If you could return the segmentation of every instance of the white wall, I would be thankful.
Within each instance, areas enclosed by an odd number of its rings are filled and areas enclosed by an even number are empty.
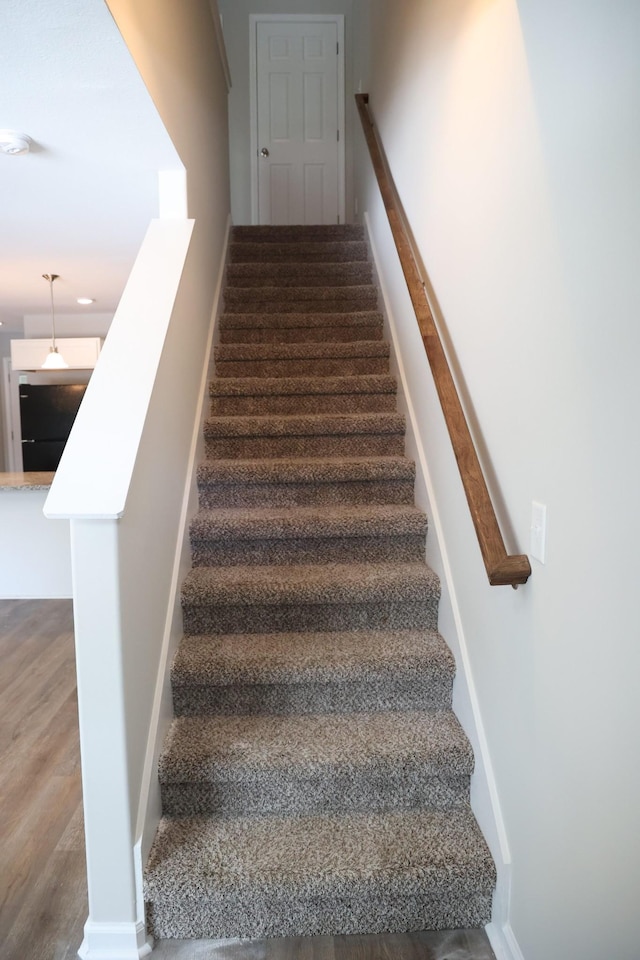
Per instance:
[[[229,130],[231,169],[231,207],[234,224],[251,224],[251,186],[249,53],[250,49],[249,14],[341,14],[345,16],[345,38],[346,52],[345,67],[347,156],[346,175],[346,219],[353,220],[353,178],[349,147],[353,134],[354,116],[352,92],[354,81],[352,66],[353,31],[352,0],[218,0],[222,17],[232,83],[229,100]]]
[[[66,314],[56,312],[55,323],[56,337],[105,337],[109,329],[113,316],[113,312],[93,312]],[[23,318],[24,337],[28,339],[51,337],[51,317],[46,315],[25,314]],[[21,339],[16,333],[12,339]]]
[[[213,19],[218,16],[215,0],[181,0],[179,7],[170,0],[107,0],[112,13],[187,172],[187,215],[196,218],[194,245],[201,252],[201,266],[208,259],[215,262],[222,248],[229,206],[229,177],[228,156],[220,153],[228,141],[227,99],[228,89]],[[209,272],[206,294],[209,305],[216,282],[215,272]]]
[[[43,507],[49,489],[20,489],[0,489],[0,598],[68,598],[72,596],[69,523],[51,523],[43,516]]]
[[[500,945],[529,960],[637,959],[636,896],[640,881],[637,738],[639,725],[636,558],[640,527],[637,493],[640,451],[633,418],[640,407],[640,379],[637,375],[640,225],[640,127],[637,121],[640,84],[640,6],[626,2],[516,0],[371,0],[371,104],[403,202],[446,325],[446,335],[480,441],[510,550],[528,552],[531,500],[548,504],[547,563],[534,562],[531,582],[517,591],[489,587],[437,402],[386,240],[380,205],[363,164],[355,171],[361,209],[368,209],[391,274],[389,284],[427,457],[453,595],[489,745],[512,858],[512,899]]]

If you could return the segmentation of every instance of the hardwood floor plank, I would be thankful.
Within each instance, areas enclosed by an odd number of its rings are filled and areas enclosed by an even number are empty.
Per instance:
[[[80,783],[78,777],[59,778],[52,778],[44,787],[35,801],[26,805],[23,817],[8,836],[0,855],[0,943],[6,939],[20,912],[26,909],[37,915],[41,908],[37,895],[37,880],[47,870],[49,862],[55,853],[55,848],[80,798]]]
[[[78,834],[78,811],[81,807],[81,794],[72,611],[69,601],[0,601],[0,648],[2,724],[0,735],[0,870],[0,940],[3,958],[41,958],[48,960],[76,955],[87,910],[84,841]]]
[[[63,833],[58,843],[55,848],[56,852],[72,852],[79,851],[84,854],[85,847],[84,834],[84,821],[82,801],[80,800]]]
[[[0,784],[0,830],[13,829],[14,820],[24,821],[26,804],[38,803],[38,796],[47,786],[52,778],[76,775],[79,780],[78,729],[77,710],[73,691],[54,715],[43,733],[39,729],[35,734],[27,729],[13,739],[12,744],[1,759],[2,773]]]
[[[83,928],[87,913],[86,884],[84,880],[84,851],[56,852],[48,859],[45,867],[33,884],[28,901],[23,906],[4,941],[1,953],[3,960],[68,960],[77,955],[78,948],[82,940]]]

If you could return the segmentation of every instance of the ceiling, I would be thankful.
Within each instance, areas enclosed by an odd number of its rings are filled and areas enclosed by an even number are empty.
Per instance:
[[[28,134],[34,142],[30,154],[18,158],[0,154],[0,332],[23,333],[22,315],[50,313],[49,287],[40,275],[53,272],[61,275],[54,288],[57,313],[114,312],[147,225],[158,213],[157,171],[179,168],[181,163],[103,0],[0,0],[0,129],[12,129]],[[91,307],[76,305],[79,295],[96,299]]]

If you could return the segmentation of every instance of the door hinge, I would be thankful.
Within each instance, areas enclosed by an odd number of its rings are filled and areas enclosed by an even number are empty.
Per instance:
[[[338,129],[337,134],[337,140],[339,143],[340,139],[340,132]]]
[[[338,213],[337,219],[337,223],[340,224],[340,216]]]
[[[337,42],[336,45],[336,54],[339,55],[339,42]]]

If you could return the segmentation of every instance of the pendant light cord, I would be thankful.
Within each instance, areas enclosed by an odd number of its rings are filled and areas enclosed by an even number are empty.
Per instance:
[[[52,347],[54,352],[57,352],[55,330],[55,312],[53,290],[53,281],[58,278],[58,275],[52,274],[43,274],[43,278],[49,282],[50,290],[51,310],[52,332]]]

